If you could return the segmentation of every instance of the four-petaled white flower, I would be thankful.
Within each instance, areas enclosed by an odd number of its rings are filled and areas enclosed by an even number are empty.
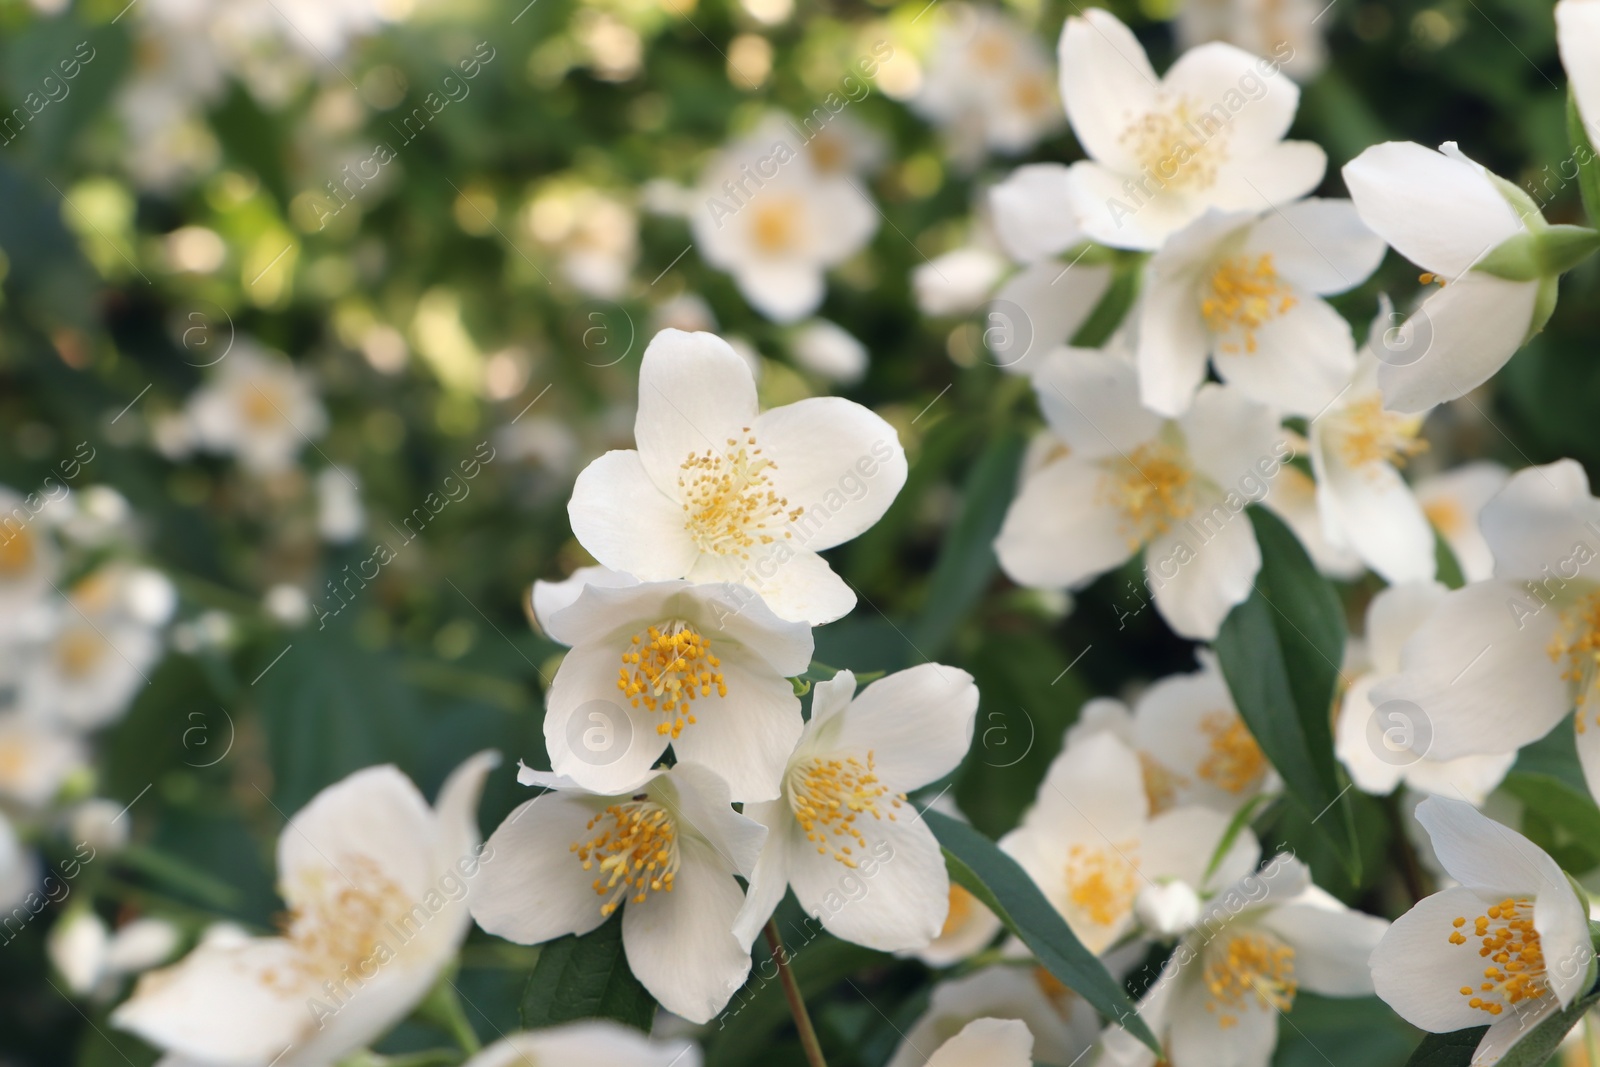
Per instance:
[[[260,474],[278,474],[290,468],[304,445],[324,434],[328,424],[327,414],[308,376],[279,354],[271,352],[243,337],[220,359],[209,382],[190,396],[185,412],[194,443],[207,451],[235,455],[247,469]]]
[[[471,1057],[462,1067],[564,1067],[581,1064],[585,1067],[701,1067],[702,1059],[698,1048],[684,1040],[654,1040],[622,1025],[605,1020],[584,1020],[538,1030],[513,1033]]]
[[[1376,268],[1386,251],[1383,241],[1366,228],[1348,200],[1307,199],[1261,214],[1210,212],[1170,237],[1150,261],[1138,325],[1138,359],[1143,403],[1168,417],[1183,414],[1205,377],[1208,357],[1222,379],[1253,399],[1293,415],[1317,416],[1347,383],[1355,365],[1355,345],[1349,323],[1321,298],[1360,285]]]
[[[489,751],[468,759],[447,779],[432,810],[409,780],[392,766],[371,766],[318,793],[285,827],[278,842],[279,891],[291,910],[285,933],[275,937],[209,937],[176,965],[144,975],[131,998],[113,1012],[111,1021],[186,1063],[257,1067],[324,1067],[367,1045],[412,1011],[454,958],[471,922],[465,901],[468,883],[488,870],[481,864],[475,810],[485,775],[499,760]]]
[[[762,825],[733,811],[727,785],[714,772],[693,763],[679,763],[625,792],[609,795],[590,792],[559,776],[522,768],[518,781],[551,790],[516,808],[488,839],[493,858],[485,862],[469,898],[473,917],[484,930],[520,944],[539,944],[565,935],[589,933],[621,909],[622,939],[629,968],[660,1005],[694,1022],[705,1022],[719,1012],[746,978],[752,958],[731,931],[745,898],[734,876],[750,878],[767,832]]]
[[[1426,755],[1438,760],[1511,752],[1544,736],[1574,710],[1578,754],[1592,793],[1600,794],[1600,553],[1600,501],[1590,495],[1587,476],[1574,460],[1520,470],[1484,509],[1479,522],[1495,559],[1494,578],[1447,593],[1403,645],[1398,675],[1372,688],[1371,702],[1409,710],[1427,721],[1433,738]]]
[[[904,795],[953,771],[970,747],[979,695],[969,673],[929,662],[888,676],[855,693],[856,677],[849,670],[815,686],[810,721],[788,761],[780,798],[744,810],[770,831],[734,932],[748,948],[791,885],[802,907],[839,938],[884,951],[923,949],[940,933],[946,921],[951,889],[939,844]]]
[[[1411,142],[1389,142],[1368,148],[1343,168],[1343,177],[1362,220],[1399,253],[1424,270],[1423,281],[1442,283],[1401,326],[1384,334],[1377,378],[1387,408],[1406,413],[1419,413],[1436,404],[1462,396],[1491,377],[1521,347],[1533,327],[1542,281],[1510,281],[1472,268],[1509,238],[1528,232],[1528,224],[1506,193],[1506,184],[1447,141],[1437,152]]]
[[[1524,836],[1487,818],[1465,802],[1432,796],[1417,807],[1416,818],[1428,832],[1441,865],[1460,884],[1423,899],[1393,923],[1370,957],[1375,993],[1411,1024],[1430,1032],[1443,1033],[1488,1024],[1471,1061],[1477,1067],[1495,1063],[1543,1017],[1570,1004],[1587,987],[1593,958],[1587,910],[1556,861]]]
[[[1100,353],[1069,349],[1052,354],[1033,379],[1049,428],[1068,449],[1025,477],[994,544],[1003,570],[1020,584],[1040,588],[1075,588],[1144,550],[1147,581],[1159,611],[1176,632],[1190,638],[1211,639],[1229,610],[1248,596],[1261,563],[1260,550],[1244,507],[1266,491],[1265,479],[1275,473],[1292,450],[1274,412],[1231,389],[1213,384],[1202,387],[1184,417],[1169,421],[1141,406],[1136,370],[1128,362]]]
[[[1248,874],[1210,900],[1139,1004],[1140,1014],[1162,1041],[1166,1062],[1194,1067],[1266,1067],[1276,1046],[1279,1015],[1288,1012],[1301,988],[1321,996],[1348,997],[1371,995],[1374,983],[1366,961],[1389,925],[1386,921],[1351,910],[1311,884],[1307,867],[1282,853],[1258,873]],[[1158,1057],[1119,1026],[1104,1035],[1102,1064],[1112,1067],[1152,1067]]]
[[[570,603],[537,618],[551,638],[571,646],[548,690],[543,727],[554,772],[598,792],[621,792],[644,779],[669,744],[681,758],[705,764],[728,782],[736,801],[758,801],[777,797],[785,764],[803,728],[799,701],[788,678],[806,671],[814,645],[807,625],[778,619],[764,603],[741,587],[725,584],[694,584],[682,580],[618,585],[586,584]],[[534,598],[542,609],[557,604],[573,587],[543,590],[538,582]]]
[[[1095,240],[1114,247],[1151,250],[1209,210],[1258,211],[1303,197],[1322,181],[1327,157],[1314,143],[1282,141],[1299,105],[1299,87],[1278,72],[1278,64],[1222,43],[1205,44],[1182,55],[1164,77],[1158,78],[1136,36],[1108,11],[1091,9],[1066,21],[1059,47],[1062,98],[1073,130],[1091,159],[1071,165],[1067,189],[1085,231]]]
[[[1207,876],[1230,823],[1229,815],[1211,808],[1185,807],[1151,816],[1138,754],[1110,732],[1100,732],[1070,743],[1054,760],[1033,804],[1018,827],[1001,839],[1000,846],[1024,868],[1086,947],[1099,954],[1134,927],[1134,904],[1143,889],[1176,881],[1202,890],[1214,880],[1222,884],[1254,868],[1260,848],[1249,830],[1242,831]]]
[[[1401,670],[1401,651],[1408,639],[1449,594],[1445,586],[1433,581],[1417,581],[1386,587],[1368,604],[1361,654],[1365,668],[1353,673],[1342,701],[1336,725],[1335,751],[1359,789],[1375,795],[1388,795],[1402,782],[1414,789],[1435,794],[1456,796],[1478,805],[1500,783],[1517,757],[1514,749],[1444,760],[1429,757],[1432,725],[1415,713],[1417,709],[1401,701],[1375,708],[1371,690]]]
[[[736,582],[752,588],[781,617],[819,625],[842,616],[855,605],[855,592],[815,553],[856,537],[880,519],[906,481],[906,460],[895,429],[867,408],[836,396],[809,399],[760,413],[751,369],[726,342],[712,335],[667,329],[656,335],[643,355],[635,433],[638,449],[610,451],[590,464],[577,478],[568,512],[576,537],[600,563],[647,581],[686,578],[695,582]]]

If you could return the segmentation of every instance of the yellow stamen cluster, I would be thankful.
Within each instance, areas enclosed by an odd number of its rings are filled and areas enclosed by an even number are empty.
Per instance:
[[[971,893],[955,882],[950,882],[947,916],[939,936],[944,937],[960,929],[974,914],[978,906],[976,899]]]
[[[1178,790],[1187,786],[1189,782],[1186,777],[1172,770],[1142,750],[1138,755],[1142,773],[1142,778],[1151,816],[1159,815],[1175,806]]]
[[[1199,723],[1209,742],[1208,752],[1197,767],[1200,777],[1236,796],[1258,783],[1267,766],[1267,762],[1259,746],[1240,717],[1232,711],[1219,709],[1205,714]]]
[[[719,658],[711,653],[711,641],[686,622],[674,622],[648,628],[645,634],[634,634],[624,652],[616,686],[633,706],[662,712],[667,718],[656,726],[658,734],[679,737],[686,724],[694,724],[696,719],[690,708],[696,697],[709,697],[714,689],[719,697],[728,696]]]
[[[82,678],[88,676],[102,659],[108,647],[105,639],[87,626],[73,626],[64,630],[57,638],[54,645],[55,658],[61,674],[69,678]]]
[[[979,67],[994,71],[1004,71],[1012,61],[1013,51],[1011,43],[1004,34],[991,30],[985,30],[980,32],[970,47],[970,54],[975,64]]]
[[[1416,437],[1422,423],[1422,416],[1396,413],[1383,409],[1381,396],[1373,393],[1352,402],[1336,419],[1332,431],[1333,447],[1349,466],[1360,467],[1383,462],[1400,468],[1413,456],[1427,450],[1428,443]]]
[[[319,979],[334,978],[348,971],[360,974],[370,967],[386,962],[403,945],[405,936],[415,936],[414,901],[370,856],[345,854],[330,868],[304,871],[294,892],[295,908],[279,922],[294,950],[292,968],[298,976]],[[293,983],[291,976],[266,975],[270,983]],[[398,934],[389,930],[393,923]]]
[[[1022,111],[1030,114],[1046,110],[1054,104],[1051,82],[1043,76],[1032,75],[1019,78],[1012,83],[1011,94],[1013,103]]]
[[[1152,441],[1140,445],[1124,455],[1106,462],[1106,474],[1099,487],[1101,499],[1122,512],[1124,531],[1132,548],[1136,548],[1154,537],[1169,530],[1177,522],[1189,516],[1193,510],[1193,476],[1185,454],[1179,449],[1164,443]]]
[[[672,892],[679,863],[677,829],[674,821],[664,808],[645,799],[636,799],[607,807],[587,823],[586,831],[610,822],[586,842],[574,842],[570,847],[586,871],[599,867],[599,876],[591,883],[596,895],[609,898],[600,906],[601,914],[610,917],[625,899],[634,904],[643,903],[650,892]]]
[[[247,387],[240,401],[240,412],[244,421],[252,427],[261,428],[275,425],[284,420],[280,403],[283,399],[275,389],[256,383]]]
[[[1589,727],[1588,718],[1595,715],[1595,725],[1600,726],[1600,714],[1591,703],[1590,696],[1600,682],[1600,593],[1591,593],[1562,613],[1560,630],[1551,642],[1548,652],[1553,662],[1566,661],[1561,677],[1574,685],[1576,713],[1575,722],[1576,733],[1583,734]]]
[[[1254,1003],[1263,1009],[1287,1011],[1292,1007],[1298,988],[1294,975],[1295,950],[1272,935],[1256,931],[1231,935],[1222,945],[1208,952],[1203,979],[1211,998],[1206,1005],[1207,1011],[1216,1014],[1219,1028],[1228,1029],[1238,1024],[1240,1013]]]
[[[1127,127],[1119,139],[1154,180],[1158,188],[1181,187],[1202,191],[1214,184],[1220,164],[1227,159],[1226,143],[1230,128],[1204,109],[1198,109],[1188,98],[1171,101],[1167,106],[1146,113]]]
[[[1065,880],[1069,906],[1095,924],[1105,926],[1115,924],[1131,910],[1138,886],[1137,861],[1129,857],[1137,845],[1129,841],[1119,851],[1110,847],[1097,848],[1075,843],[1068,850]]]
[[[1258,347],[1255,331],[1269,321],[1293,308],[1297,302],[1292,289],[1276,272],[1271,253],[1256,256],[1242,255],[1225,260],[1215,267],[1209,280],[1208,291],[1201,298],[1200,307],[1202,315],[1212,333],[1222,336],[1242,334],[1241,343],[1229,340],[1222,345],[1223,351],[1255,353]]]
[[[36,551],[32,533],[23,526],[13,529],[0,526],[0,579],[18,577],[30,571],[34,564]]]
[[[1499,1017],[1506,1007],[1542,997],[1549,991],[1540,937],[1533,924],[1533,902],[1525,898],[1507,897],[1473,920],[1473,936],[1479,941],[1478,954],[1489,962],[1476,989],[1468,984],[1458,990],[1462,996],[1469,997],[1468,1007]],[[1453,945],[1466,945],[1470,938],[1462,931],[1468,921],[1464,915],[1453,919],[1449,942]]]
[[[1448,538],[1467,529],[1468,518],[1459,502],[1452,498],[1442,497],[1422,505],[1425,516],[1440,534]]]
[[[758,250],[769,255],[778,255],[791,249],[799,242],[803,212],[801,199],[797,196],[769,192],[766,196],[751,204],[752,218],[750,231],[751,239]]]
[[[789,508],[788,501],[770,488],[769,470],[777,469],[774,463],[763,456],[747,426],[741,432],[745,439],[727,438],[725,451],[720,454],[711,450],[689,456],[681,465],[682,474],[678,480],[686,518],[685,525],[702,551],[750,559],[749,548],[792,536],[789,530],[780,530],[781,525],[798,519],[804,508]]]
[[[790,770],[787,783],[790,806],[805,835],[816,847],[818,854],[829,855],[847,867],[854,868],[856,850],[866,848],[865,837],[857,823],[860,816],[897,821],[895,811],[902,807],[904,796],[892,795],[876,776],[873,753],[868,752],[864,763],[855,757],[817,757],[799,762]],[[880,811],[878,802],[887,797],[890,810]]]

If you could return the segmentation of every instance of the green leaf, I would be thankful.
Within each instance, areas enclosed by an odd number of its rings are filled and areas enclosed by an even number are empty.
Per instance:
[[[1486,1025],[1442,1034],[1427,1034],[1407,1061],[1407,1067],[1467,1067],[1478,1044],[1488,1029]]]
[[[1574,864],[1568,869],[1581,869],[1592,865],[1594,849],[1600,845],[1600,810],[1588,793],[1551,774],[1513,770],[1503,782],[1503,788],[1524,804],[1524,831],[1538,844],[1559,858],[1563,865]]]
[[[627,966],[622,940],[622,916],[620,911],[596,929],[582,936],[568,935],[545,944],[529,978],[520,1009],[523,1027],[536,1029],[587,1018],[611,1019],[644,1032],[650,1031],[657,1005]]]
[[[961,622],[969,617],[975,604],[992,580],[998,565],[993,545],[1013,494],[1027,440],[1021,432],[1013,428],[994,437],[971,468],[964,484],[962,513],[947,534],[929,582],[928,594],[921,612],[908,637],[912,644],[926,657],[936,657],[945,649]]]
[[[1261,551],[1262,565],[1250,596],[1225,618],[1213,646],[1239,712],[1265,754],[1279,772],[1290,796],[1309,812],[1337,850],[1355,882],[1359,880],[1360,863],[1349,806],[1339,804],[1343,792],[1333,751],[1332,708],[1346,632],[1340,603],[1330,584],[1319,574],[1293,533],[1276,516],[1254,505],[1247,510]]]
[[[1104,345],[1122,324],[1138,296],[1143,275],[1142,268],[1147,256],[1124,254],[1118,256],[1112,282],[1088,318],[1070,340],[1073,347],[1098,348]]]
[[[1549,226],[1536,232],[1522,232],[1507,239],[1474,264],[1473,270],[1513,281],[1526,282],[1562,275],[1600,250],[1600,234],[1588,228],[1561,224]]]
[[[1462,588],[1466,583],[1458,560],[1453,550],[1443,536],[1435,532],[1436,575],[1439,582],[1452,590]]]
[[[1592,141],[1585,127],[1574,97],[1569,91],[1567,102],[1567,124],[1573,159],[1578,168],[1578,181],[1584,209],[1592,225],[1600,226],[1600,160],[1597,156]]]
[[[934,811],[926,811],[923,816],[942,846],[951,878],[978,898],[1025,944],[1052,975],[1079,994],[1108,1019],[1116,1021],[1161,1056],[1160,1044],[1122,987],[1094,954],[1084,947],[1023,869],[994,843],[967,824]]]

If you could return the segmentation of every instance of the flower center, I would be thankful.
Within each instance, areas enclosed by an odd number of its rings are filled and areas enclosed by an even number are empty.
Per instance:
[[[1202,190],[1214,185],[1220,163],[1227,161],[1226,140],[1229,127],[1207,111],[1198,109],[1186,96],[1170,102],[1167,106],[1145,113],[1127,127],[1120,138],[1133,154],[1143,171],[1157,179],[1163,189],[1171,187]]]
[[[1548,650],[1551,660],[1559,663],[1566,660],[1561,677],[1574,684],[1576,713],[1575,730],[1582,735],[1588,728],[1587,718],[1595,709],[1590,696],[1600,684],[1600,592],[1591,592],[1561,614],[1561,631],[1553,638]],[[1596,725],[1600,725],[1600,714],[1596,714]]]
[[[1480,941],[1479,955],[1489,961],[1483,973],[1483,980],[1476,989],[1467,984],[1458,990],[1462,996],[1469,997],[1468,1006],[1494,1016],[1500,1015],[1506,1006],[1542,997],[1549,991],[1540,938],[1533,924],[1533,903],[1530,899],[1508,897],[1475,919],[1473,936]],[[1470,940],[1462,931],[1468,920],[1462,915],[1453,920],[1449,942],[1460,947]]]
[[[1053,102],[1050,89],[1050,82],[1042,76],[1030,75],[1018,79],[1012,84],[1011,95],[1014,103],[1025,115],[1047,110]]]
[[[978,67],[994,71],[1003,70],[1010,63],[1012,55],[1011,43],[1004,34],[994,31],[985,31],[980,33],[971,46],[971,54],[973,61]]]
[[[108,644],[99,634],[86,627],[73,627],[62,632],[55,643],[56,661],[62,674],[68,678],[81,679],[91,674],[94,668],[103,658]]]
[[[946,920],[940,932],[940,937],[948,936],[958,930],[973,917],[978,906],[976,899],[970,892],[955,882],[951,882],[949,889],[949,902]]]
[[[1266,760],[1258,745],[1239,715],[1231,711],[1218,709],[1204,714],[1199,726],[1208,739],[1208,752],[1197,767],[1200,777],[1236,796],[1257,784],[1266,766]]]
[[[1216,1015],[1219,1028],[1228,1029],[1238,1024],[1240,1013],[1248,1008],[1252,1001],[1264,1010],[1288,1011],[1292,1006],[1298,987],[1294,977],[1294,950],[1272,935],[1255,931],[1232,935],[1221,946],[1213,946],[1208,952],[1203,978],[1210,995],[1206,1010]]]
[[[821,173],[836,173],[844,170],[849,158],[848,146],[844,137],[831,131],[824,130],[816,134],[808,146],[814,168]]]
[[[14,736],[0,738],[0,783],[18,783],[29,766],[30,762],[31,749],[24,738]]]
[[[663,807],[640,796],[636,799],[608,806],[588,822],[586,829],[591,831],[604,826],[585,843],[575,842],[570,846],[586,871],[598,868],[600,872],[591,885],[597,895],[608,899],[599,908],[604,917],[613,914],[625,898],[633,904],[643,903],[650,892],[671,892],[680,862],[678,837],[675,822]]]
[[[1429,521],[1440,533],[1447,538],[1464,532],[1467,527],[1467,517],[1464,510],[1456,500],[1448,498],[1439,498],[1423,505],[1424,514]]]
[[[369,960],[385,964],[405,944],[401,939],[390,945],[388,937],[391,926],[409,937],[415,936],[414,904],[401,887],[367,855],[344,855],[331,868],[305,871],[295,893],[297,904],[284,921],[284,933],[296,952],[294,968],[302,979],[330,979],[352,970],[361,975]],[[267,981],[276,983],[280,977],[269,972]]]
[[[1209,281],[1209,290],[1201,297],[1200,310],[1212,333],[1222,337],[1236,337],[1221,344],[1224,352],[1257,352],[1256,330],[1267,322],[1293,308],[1297,302],[1292,288],[1276,273],[1271,253],[1256,256],[1242,255],[1224,261],[1215,267]]]
[[[242,417],[246,423],[255,428],[265,428],[278,424],[283,418],[278,403],[282,398],[276,394],[276,390],[257,383],[248,386],[240,403]]]
[[[35,548],[32,535],[26,527],[13,530],[5,530],[0,539],[0,579],[9,579],[23,576],[33,567],[35,559]]]
[[[855,757],[831,758],[818,757],[798,762],[788,773],[787,790],[791,809],[809,841],[815,845],[819,855],[830,855],[846,867],[855,868],[855,850],[867,847],[864,835],[856,824],[860,816],[898,821],[894,811],[901,808],[905,796],[891,794],[875,775],[873,752],[868,752],[864,763]],[[890,810],[880,811],[879,801],[886,798]]]
[[[1424,417],[1420,415],[1406,415],[1385,410],[1380,395],[1374,393],[1354,401],[1338,416],[1333,429],[1333,447],[1350,467],[1363,467],[1380,462],[1402,467],[1413,456],[1427,450],[1428,442],[1416,439]]]
[[[1123,456],[1108,461],[1106,474],[1100,486],[1102,500],[1122,511],[1130,547],[1134,548],[1171,528],[1174,523],[1188,516],[1193,510],[1193,475],[1184,453],[1176,447],[1155,441],[1143,443]]]
[[[753,214],[750,231],[753,243],[759,251],[771,255],[778,255],[792,250],[800,238],[802,213],[800,198],[796,196],[771,194],[752,206]]]
[[[1075,843],[1069,848],[1066,869],[1067,904],[1077,914],[1100,926],[1111,926],[1130,912],[1137,892],[1137,861],[1128,859],[1125,854],[1134,851],[1137,847],[1135,842],[1125,842],[1119,851],[1110,847],[1097,848]]]
[[[652,711],[661,711],[666,718],[657,725],[657,733],[676,739],[687,724],[694,724],[697,720],[689,709],[696,697],[709,697],[714,688],[719,697],[727,697],[727,687],[720,669],[721,660],[710,652],[711,641],[686,622],[673,621],[632,636],[628,647],[623,653],[616,686],[636,709],[642,705]]]
[[[804,508],[789,509],[787,499],[772,491],[769,474],[777,465],[764,457],[748,427],[744,427],[744,442],[729,437],[724,453],[718,454],[709,449],[703,453],[690,455],[680,466],[679,486],[682,493],[685,526],[703,552],[750,558],[749,548],[776,542],[780,524],[797,520]],[[788,539],[793,534],[783,529],[781,536]]]
[[[1141,750],[1138,755],[1142,771],[1142,777],[1151,817],[1175,807],[1177,790],[1189,784],[1187,779]]]

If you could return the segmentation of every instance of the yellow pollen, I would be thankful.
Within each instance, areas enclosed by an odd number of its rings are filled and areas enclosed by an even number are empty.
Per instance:
[[[61,674],[69,678],[80,679],[88,676],[103,657],[107,649],[107,643],[98,633],[86,627],[73,626],[61,633],[54,646],[55,657]]]
[[[343,854],[332,869],[313,869],[302,873],[294,895],[296,906],[280,923],[295,952],[293,968],[302,978],[335,979],[347,973],[364,974],[391,958],[399,946],[388,931],[390,924],[411,922],[413,900],[370,856]],[[270,982],[294,984],[288,975],[268,974]]]
[[[1297,302],[1292,289],[1276,274],[1271,253],[1256,256],[1242,255],[1223,261],[1212,271],[1208,290],[1199,303],[1201,312],[1213,335],[1238,338],[1221,344],[1223,351],[1256,353],[1258,345],[1255,331],[1269,321],[1293,308]]]
[[[19,577],[31,570],[35,561],[36,551],[32,533],[27,528],[7,529],[0,526],[0,579],[7,579]]]
[[[1561,677],[1574,685],[1575,725],[1577,734],[1585,733],[1591,724],[1587,720],[1594,714],[1596,725],[1600,725],[1600,716],[1591,697],[1600,682],[1600,592],[1591,592],[1562,612],[1560,628],[1548,649],[1551,660],[1559,664],[1565,661]]]
[[[1124,517],[1123,528],[1132,549],[1169,529],[1193,511],[1192,473],[1184,453],[1173,446],[1153,441],[1140,445],[1129,452],[1106,462],[1106,471],[1099,488],[1102,501],[1118,508]]]
[[[1444,277],[1431,272],[1425,272],[1419,275],[1419,282],[1423,285],[1437,284],[1442,288],[1447,285],[1447,281]]]
[[[718,657],[711,653],[711,641],[687,623],[677,621],[649,627],[643,634],[635,634],[622,654],[617,683],[618,689],[634,708],[643,707],[663,713],[665,719],[657,725],[657,733],[677,739],[686,725],[697,722],[691,710],[694,699],[709,697],[714,691],[719,698],[726,697],[728,692]]]
[[[1214,185],[1220,164],[1226,161],[1229,126],[1221,125],[1205,109],[1198,109],[1189,98],[1180,98],[1159,109],[1145,113],[1127,127],[1120,138],[1142,169],[1162,190],[1173,187],[1203,190]]]
[[[19,780],[30,764],[31,750],[25,740],[15,737],[0,737],[0,782],[14,782]]]
[[[1138,755],[1141,766],[1144,788],[1152,817],[1175,807],[1178,790],[1189,785],[1188,779],[1169,768],[1142,750]]]
[[[1428,443],[1416,437],[1423,421],[1420,415],[1406,415],[1385,410],[1380,395],[1373,393],[1351,403],[1335,420],[1331,430],[1333,447],[1348,465],[1359,468],[1382,462],[1401,468],[1413,456],[1427,450]]]
[[[283,420],[279,403],[283,398],[277,395],[275,390],[265,388],[260,384],[251,384],[247,389],[240,403],[242,416],[245,422],[257,428],[275,425]]]
[[[1076,844],[1069,847],[1066,869],[1067,898],[1070,907],[1097,925],[1108,926],[1117,922],[1130,912],[1138,888],[1137,859],[1128,857],[1136,848],[1135,842],[1125,842],[1119,851],[1111,847],[1099,848]]]
[[[605,826],[586,841],[571,844],[569,851],[577,856],[585,871],[599,868],[599,876],[591,883],[596,895],[607,898],[600,908],[601,914],[610,917],[625,899],[634,904],[643,903],[651,892],[671,892],[680,863],[676,824],[664,808],[647,800],[628,801],[608,806],[587,823],[586,830],[593,831],[599,826]]]
[[[1263,1010],[1275,1009],[1286,1012],[1292,1007],[1298,987],[1294,977],[1294,950],[1271,934],[1254,931],[1232,935],[1222,945],[1209,948],[1203,979],[1211,998],[1206,1005],[1207,1011],[1216,1014],[1219,1028],[1227,1029],[1237,1025],[1240,1015],[1253,1003]]]
[[[1231,711],[1220,709],[1205,713],[1199,725],[1209,742],[1208,752],[1199,765],[1198,772],[1201,777],[1229,793],[1237,795],[1257,784],[1266,768],[1266,760],[1258,745],[1239,715]]]
[[[865,836],[857,822],[864,814],[876,820],[898,821],[895,811],[901,808],[905,799],[903,794],[891,794],[875,775],[874,755],[869,750],[864,762],[854,757],[816,757],[799,762],[789,771],[787,785],[790,807],[799,824],[820,855],[830,855],[846,867],[855,868],[857,851],[867,848]],[[879,803],[885,800],[887,810],[880,810]],[[952,886],[952,915],[955,900]]]
[[[1026,76],[1019,79],[1013,83],[1011,93],[1013,101],[1018,108],[1027,114],[1046,110],[1052,103],[1050,82],[1041,76]]]
[[[1442,497],[1422,505],[1426,517],[1439,533],[1447,538],[1464,532],[1468,524],[1468,520],[1465,511],[1455,499]]]
[[[1484,980],[1476,991],[1470,986],[1460,986],[1459,994],[1469,998],[1467,1006],[1497,1017],[1509,1006],[1544,997],[1549,991],[1540,938],[1533,922],[1533,903],[1530,899],[1507,897],[1475,919],[1473,937],[1479,941],[1478,955],[1490,962],[1482,972]],[[1453,920],[1448,942],[1458,947],[1469,941],[1460,931],[1467,921],[1463,915]]]
[[[961,928],[973,915],[979,906],[974,896],[960,885],[951,882],[949,892],[949,905],[946,920],[941,930],[940,937],[947,936]]]
[[[752,204],[751,238],[758,250],[769,255],[778,255],[792,250],[801,235],[802,206],[799,196],[770,193],[759,202]]]
[[[808,146],[812,162],[816,170],[823,173],[836,173],[843,170],[849,158],[848,148],[841,136],[825,130],[815,136]]]
[[[971,53],[974,63],[979,67],[997,71],[1002,70],[1009,64],[1012,56],[1012,46],[1003,34],[992,31],[987,31],[980,34],[971,46]]]
[[[685,526],[703,552],[751,559],[751,548],[774,543],[780,537],[791,538],[791,532],[780,527],[799,518],[804,508],[789,508],[787,498],[779,496],[771,487],[769,472],[776,469],[776,464],[764,457],[748,427],[740,431],[743,439],[727,438],[725,451],[692,454],[681,464],[678,482],[682,495]]]

